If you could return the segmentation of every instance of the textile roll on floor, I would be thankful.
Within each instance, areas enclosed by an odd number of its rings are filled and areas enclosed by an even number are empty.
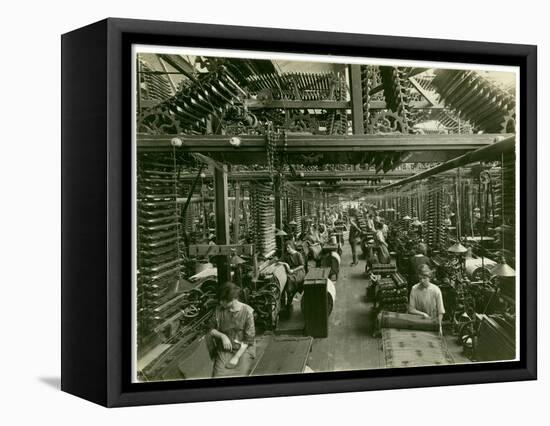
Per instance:
[[[439,327],[436,321],[423,318],[417,315],[384,311],[379,314],[378,320],[381,330],[383,350],[386,367],[392,368],[424,366],[429,365],[446,365],[455,363],[448,349],[444,337],[440,336],[438,332]]]
[[[418,315],[385,311],[382,311],[378,317],[378,322],[381,328],[410,329],[408,330],[438,331],[439,327],[436,320],[423,318]]]
[[[382,338],[385,366],[389,368],[412,367],[435,365],[449,365],[454,364],[454,360],[451,355],[447,347],[444,337],[440,336],[437,332],[428,331],[402,330],[390,328],[386,328],[382,330]]]

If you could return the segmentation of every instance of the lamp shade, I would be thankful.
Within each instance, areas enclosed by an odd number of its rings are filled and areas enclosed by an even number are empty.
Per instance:
[[[501,257],[498,264],[497,264],[491,269],[491,273],[496,276],[503,277],[515,277],[516,275],[515,270],[508,265],[506,263],[505,259]]]
[[[230,262],[232,266],[239,265],[247,262],[235,253],[230,259]]]
[[[411,217],[408,215],[406,215],[401,219],[406,220],[411,220]]]
[[[454,254],[463,254],[467,252],[468,250],[467,248],[463,246],[459,241],[448,248],[447,251]]]
[[[417,219],[419,218],[414,218],[412,223],[410,224],[413,226],[420,226],[423,224]]]
[[[283,230],[277,230],[275,235],[278,237],[287,236],[288,234]]]

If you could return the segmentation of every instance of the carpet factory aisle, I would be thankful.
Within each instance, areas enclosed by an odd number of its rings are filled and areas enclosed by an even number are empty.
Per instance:
[[[358,266],[350,266],[351,260],[351,250],[347,241],[343,250],[340,275],[336,283],[336,302],[329,320],[329,336],[324,339],[315,339],[312,348],[311,354],[308,360],[308,365],[314,372],[327,371],[335,371],[378,368],[382,366],[382,353],[380,349],[380,339],[372,337],[374,325],[374,318],[372,314],[372,303],[366,303],[366,288],[367,280],[364,273],[365,261],[360,258]]]

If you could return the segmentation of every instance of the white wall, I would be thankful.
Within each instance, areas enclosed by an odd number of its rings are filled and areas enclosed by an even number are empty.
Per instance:
[[[286,420],[294,424],[395,424],[528,424],[548,411],[548,368],[543,363],[548,351],[550,338],[547,327],[540,327],[540,378],[538,382],[362,393],[112,410],[106,410],[56,390],[59,375],[60,267],[60,34],[108,16],[305,29],[539,44],[540,165],[545,166],[549,160],[547,120],[550,114],[547,78],[550,74],[548,17],[542,2],[471,1],[445,2],[440,0],[359,2],[341,1],[328,3],[305,1],[246,2],[242,0],[174,1],[132,1],[125,4],[102,0],[61,3],[19,0],[3,3],[1,33],[1,131],[2,161],[0,167],[1,198],[0,244],[2,271],[0,299],[1,326],[0,387],[2,394],[0,422],[9,425],[35,422],[91,425],[122,424],[177,424],[206,422],[260,424],[274,425]],[[550,300],[547,287],[550,276],[548,269],[540,269],[539,301]],[[539,238],[543,247],[550,236],[548,221],[540,223]],[[542,304],[539,322],[548,325],[549,307]],[[541,167],[539,186],[548,188],[550,177]],[[548,198],[540,198],[541,212],[547,216]],[[532,424],[544,424],[543,419]]]

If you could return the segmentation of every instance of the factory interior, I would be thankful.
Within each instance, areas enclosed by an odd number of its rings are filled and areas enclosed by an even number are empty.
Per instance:
[[[136,53],[136,176],[135,376],[138,382],[307,373],[459,364],[516,359],[516,268],[516,73],[495,71],[197,56],[182,54]],[[436,314],[421,309],[431,303],[420,300],[428,290],[436,294]]]

